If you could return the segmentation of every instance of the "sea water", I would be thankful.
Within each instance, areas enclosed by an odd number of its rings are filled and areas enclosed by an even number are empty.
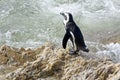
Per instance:
[[[30,48],[35,48],[41,45],[45,42],[52,42],[61,46],[62,39],[65,33],[65,31],[63,23],[63,17],[58,13],[63,12],[71,12],[77,25],[79,25],[80,28],[84,36],[86,43],[89,47],[94,47],[96,50],[92,52],[94,53],[101,56],[106,56],[118,62],[120,62],[120,45],[119,43],[115,43],[103,44],[101,41],[106,38],[110,37],[110,38],[114,38],[116,37],[112,37],[116,34],[120,34],[120,1],[118,0],[0,0],[0,45],[6,44],[11,46],[21,48],[19,47]]]

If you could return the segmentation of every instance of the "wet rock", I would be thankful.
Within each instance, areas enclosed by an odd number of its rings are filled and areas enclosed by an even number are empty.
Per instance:
[[[112,43],[110,42],[115,43],[120,43],[120,33],[119,29],[115,31],[107,36],[104,36],[106,37],[102,39],[101,42],[105,44]]]

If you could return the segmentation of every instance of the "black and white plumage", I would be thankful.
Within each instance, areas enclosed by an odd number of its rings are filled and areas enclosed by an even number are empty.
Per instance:
[[[86,47],[83,36],[80,29],[79,28],[74,21],[73,18],[72,14],[67,12],[63,12],[65,13],[59,13],[64,17],[64,21],[63,21],[65,26],[66,32],[63,39],[62,44],[62,45],[65,50],[68,40],[69,39],[70,39],[72,43],[74,51],[71,51],[73,52],[69,54],[74,54],[80,50],[87,52],[89,52],[89,49]]]

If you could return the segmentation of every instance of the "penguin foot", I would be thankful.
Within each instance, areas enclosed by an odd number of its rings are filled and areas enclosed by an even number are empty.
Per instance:
[[[81,49],[85,52],[89,52],[89,49],[87,48]]]
[[[77,51],[71,50],[69,51],[69,55],[78,55]]]
[[[89,52],[89,49],[85,49],[87,50],[82,50],[85,52]]]

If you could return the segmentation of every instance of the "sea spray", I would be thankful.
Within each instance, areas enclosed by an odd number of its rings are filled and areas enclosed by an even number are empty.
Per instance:
[[[113,44],[115,43],[109,43],[111,44],[104,45],[106,49],[105,50],[101,50],[96,53],[98,55],[100,56],[98,57],[102,57],[105,58],[106,57],[114,61],[115,62],[120,62],[120,54],[119,56],[120,50],[120,44],[118,43]]]

